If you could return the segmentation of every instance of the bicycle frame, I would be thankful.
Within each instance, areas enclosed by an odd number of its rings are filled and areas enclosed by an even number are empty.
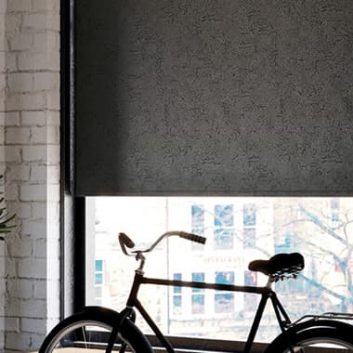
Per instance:
[[[123,318],[130,317],[133,321],[135,317],[134,309],[135,307],[150,327],[160,342],[166,349],[168,353],[175,353],[175,350],[167,338],[163,334],[138,299],[139,286],[148,284],[157,285],[179,287],[185,287],[216,290],[234,292],[251,293],[261,295],[261,299],[257,308],[254,319],[249,332],[248,337],[242,353],[249,353],[253,344],[259,326],[268,300],[270,299],[279,325],[283,333],[290,326],[291,322],[276,294],[271,288],[271,283],[264,287],[246,286],[239,286],[227,284],[218,284],[212,283],[162,279],[144,277],[144,273],[140,270],[136,270],[131,290],[128,298],[126,307],[123,312]]]

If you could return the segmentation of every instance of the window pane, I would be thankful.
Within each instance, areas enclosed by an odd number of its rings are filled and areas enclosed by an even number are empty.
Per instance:
[[[266,284],[267,276],[247,271],[249,261],[257,259],[267,259],[277,253],[298,251],[304,255],[306,264],[304,271],[296,280],[292,279],[279,282],[274,286],[280,299],[293,320],[305,314],[319,314],[326,311],[352,312],[353,308],[351,301],[353,291],[350,284],[353,280],[353,198],[311,198],[189,197],[163,197],[139,198],[116,197],[106,198],[87,198],[87,203],[91,210],[86,218],[93,221],[87,231],[87,305],[105,305],[121,312],[126,303],[137,262],[123,255],[117,239],[118,232],[126,232],[141,249],[153,243],[159,235],[169,230],[202,231],[207,240],[205,245],[196,244],[200,251],[196,251],[193,244],[177,237],[172,237],[162,243],[151,253],[147,255],[145,271],[147,277],[165,278],[188,281],[203,281],[252,286]],[[259,299],[257,295],[197,289],[146,285],[140,289],[139,299],[164,332],[173,335],[190,335],[211,338],[245,340]],[[265,323],[259,331],[256,340],[269,342],[276,334],[276,322],[271,310],[265,313]],[[147,327],[141,321],[138,326]]]

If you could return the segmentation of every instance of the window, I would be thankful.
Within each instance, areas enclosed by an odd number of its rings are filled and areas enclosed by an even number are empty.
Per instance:
[[[176,315],[180,315],[182,312],[182,292],[183,288],[181,287],[173,287],[173,314]],[[180,273],[176,273],[173,275],[173,279],[181,281],[182,279],[182,274]]]
[[[234,222],[233,209],[233,205],[216,205],[214,208],[214,241],[216,249],[233,249],[233,242],[234,228],[233,230]]]
[[[276,284],[279,297],[294,320],[305,313],[319,314],[324,311],[351,311],[352,307],[349,300],[352,296],[350,284],[353,279],[353,271],[347,271],[347,267],[353,268],[353,254],[349,251],[353,243],[353,198],[340,198],[334,201],[330,198],[192,197],[108,197],[87,198],[88,208],[87,220],[93,220],[87,233],[87,262],[91,267],[87,269],[87,305],[103,305],[119,311],[125,306],[136,263],[122,254],[116,236],[120,231],[128,234],[139,247],[148,246],[164,231],[177,229],[193,232],[197,229],[207,238],[206,245],[200,245],[201,251],[196,251],[187,241],[172,236],[146,257],[146,276],[184,280],[203,281],[244,285],[266,285],[267,276],[250,272],[246,269],[249,262],[256,259],[266,259],[278,252],[300,252],[304,255],[306,264],[303,276]],[[248,334],[250,320],[257,302],[255,295],[242,293],[238,294],[207,290],[147,286],[141,288],[141,300],[163,331],[174,336],[191,335],[206,338],[229,338],[237,340],[245,340]],[[276,334],[272,311],[268,309],[267,324],[263,326],[257,340],[268,341]],[[342,226],[332,226],[331,219],[333,210],[337,210],[341,216]]]
[[[99,259],[95,260],[95,284],[94,282],[95,288],[95,301],[98,303],[102,303],[103,290],[104,282],[104,261]]]
[[[234,293],[231,293],[223,291],[218,292],[218,290],[215,295],[215,313],[231,313],[233,312],[234,304]],[[234,284],[234,272],[216,272],[215,275],[215,283],[222,284]]]
[[[192,288],[192,295],[191,302],[192,314],[203,314],[205,311],[205,290],[197,288]],[[203,273],[192,273],[192,281],[197,282],[205,282],[205,274]]]

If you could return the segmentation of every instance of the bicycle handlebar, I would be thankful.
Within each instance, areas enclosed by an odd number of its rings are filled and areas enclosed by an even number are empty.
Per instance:
[[[160,236],[149,248],[142,250],[132,250],[128,251],[127,248],[132,249],[135,247],[135,243],[124,233],[119,233],[118,237],[121,248],[124,254],[128,256],[133,256],[139,253],[144,253],[152,251],[165,237],[174,236],[178,236],[184,239],[203,244],[206,242],[206,238],[195,234],[182,231],[168,231]]]

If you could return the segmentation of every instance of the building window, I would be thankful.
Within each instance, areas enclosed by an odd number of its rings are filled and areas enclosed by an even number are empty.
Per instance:
[[[246,226],[255,226],[256,224],[256,205],[252,203],[250,204],[245,204],[243,207],[243,225]]]
[[[215,295],[215,313],[229,313],[233,312],[234,308],[234,294],[230,292],[222,291],[217,291]],[[228,271],[230,272],[216,272],[215,275],[215,282],[219,284],[234,284],[234,272]]]
[[[205,296],[204,289],[196,288],[192,288],[191,306],[192,314],[204,314],[205,310]],[[192,281],[195,282],[205,282],[205,274],[201,272],[197,273],[192,273]]]
[[[243,244],[244,248],[255,248],[256,246],[256,228],[254,227],[248,227],[243,229]]]
[[[191,209],[192,217],[191,232],[194,234],[200,235],[204,235],[204,221],[205,223],[204,214],[204,209],[202,205],[192,205]]]
[[[195,204],[191,206],[191,232],[194,234],[201,235],[199,236],[204,236],[205,230],[205,217],[204,206]],[[203,250],[205,245],[193,242],[192,241],[191,246],[192,250]]]
[[[245,204],[243,207],[243,247],[246,248],[255,248],[256,246],[256,226],[257,222],[256,211],[256,205],[254,204]]]
[[[215,249],[233,249],[234,225],[234,216],[233,205],[216,205],[214,209],[214,239]]]
[[[181,315],[182,313],[182,287],[173,287],[173,314],[176,315]],[[182,279],[182,274],[180,273],[174,273],[173,275],[173,279],[181,281]]]
[[[104,261],[100,259],[96,260],[95,261],[95,285],[94,283],[95,288],[94,293],[95,291],[95,297],[94,299],[97,304],[101,304],[102,303],[103,291],[103,287],[105,283],[104,268]]]

